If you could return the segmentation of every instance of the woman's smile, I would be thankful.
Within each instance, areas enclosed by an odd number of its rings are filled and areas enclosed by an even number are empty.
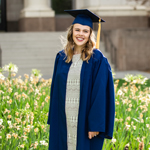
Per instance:
[[[85,39],[83,38],[77,37],[76,39],[80,42],[81,42]]]

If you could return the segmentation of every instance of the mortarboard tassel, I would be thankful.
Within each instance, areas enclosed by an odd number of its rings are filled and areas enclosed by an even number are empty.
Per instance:
[[[100,39],[101,27],[101,19],[99,19],[99,23],[98,28],[97,37],[96,48],[99,49],[100,45]]]

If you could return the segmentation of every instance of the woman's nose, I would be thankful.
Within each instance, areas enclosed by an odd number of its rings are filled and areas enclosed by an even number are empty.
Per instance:
[[[83,35],[83,31],[81,31],[80,30],[79,35]]]

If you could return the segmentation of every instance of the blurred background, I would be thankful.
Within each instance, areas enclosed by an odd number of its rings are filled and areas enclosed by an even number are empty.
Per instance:
[[[64,13],[64,9],[82,9],[86,8],[95,13],[106,21],[102,26],[101,40],[100,49],[107,58],[119,78],[123,77],[124,73],[140,73],[150,78],[150,0],[80,0],[0,0],[0,68],[11,62],[17,65],[19,69],[18,74],[23,76],[25,73],[30,74],[32,69],[39,69],[43,75],[44,78],[48,78],[52,77],[54,63],[55,57],[57,52],[63,49],[60,39],[60,35],[66,36],[66,30],[71,25],[74,18]],[[97,24],[94,24],[94,30],[97,31]]]

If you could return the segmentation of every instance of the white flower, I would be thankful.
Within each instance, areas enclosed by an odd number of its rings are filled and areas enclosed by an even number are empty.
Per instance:
[[[43,140],[44,141],[40,141],[40,144],[43,145],[48,146],[48,143]]]
[[[129,107],[132,107],[132,104],[129,104]]]
[[[3,68],[4,71],[9,71],[9,66],[7,65],[6,64]]]
[[[116,139],[114,138],[112,138],[112,143],[115,143],[116,141]]]
[[[40,70],[34,69],[32,69],[32,74],[33,76],[38,78],[38,79],[42,77],[42,73],[41,75]]]
[[[138,143],[140,140],[140,138],[138,136],[137,139]]]
[[[0,94],[4,94],[5,93],[1,90],[0,89]]]
[[[115,118],[116,123],[118,121],[120,120],[117,118]]]
[[[128,82],[130,82],[130,80],[126,77],[123,79]]]
[[[18,83],[23,84],[23,80],[22,79],[18,79]]]
[[[121,96],[121,95],[124,93],[120,90],[119,89],[117,94]]]
[[[26,106],[27,109],[31,108],[30,107],[29,103],[27,103]]]
[[[9,139],[11,138],[11,134],[8,134],[6,135],[8,140]]]
[[[3,119],[0,119],[0,125],[2,125],[3,121]]]
[[[134,130],[136,130],[136,126],[133,126]]]
[[[131,117],[129,116],[125,119],[130,120],[131,120]]]
[[[28,125],[27,124],[27,128],[31,129],[35,126]]]
[[[19,148],[24,148],[24,144],[23,144],[19,146],[21,147]]]
[[[8,124],[11,125],[11,121],[7,121]]]
[[[8,125],[9,123],[9,128],[12,128],[13,127],[11,123],[11,121],[7,121]]]
[[[38,144],[38,142],[36,140],[35,143],[36,147]]]
[[[11,71],[17,73],[18,72],[18,68],[15,64],[14,67],[11,68]]]
[[[9,63],[9,64],[4,66],[3,69],[5,71],[10,71],[16,73],[18,72],[18,67],[15,65],[11,63]]]
[[[128,147],[130,146],[130,145],[129,143],[124,146]]]
[[[20,126],[16,126],[16,129],[19,130],[20,130]]]
[[[36,100],[34,102],[35,107],[36,106],[38,105],[38,104]]]
[[[0,79],[3,80],[6,78],[4,77],[3,74],[0,73]]]
[[[41,145],[45,145],[46,142],[43,140],[44,141],[40,141]]]
[[[126,125],[126,129],[129,130],[130,126],[131,125]]]
[[[31,75],[30,80],[31,81],[33,81],[33,77]]]
[[[42,76],[42,74],[39,74],[38,78],[41,78]]]
[[[18,94],[18,92],[15,92],[14,95],[17,96]]]
[[[35,91],[35,95],[38,94],[39,94],[39,90],[37,88]]]
[[[48,143],[45,143],[45,146],[48,146]]]
[[[145,120],[141,119],[141,123],[144,123],[144,121]]]

